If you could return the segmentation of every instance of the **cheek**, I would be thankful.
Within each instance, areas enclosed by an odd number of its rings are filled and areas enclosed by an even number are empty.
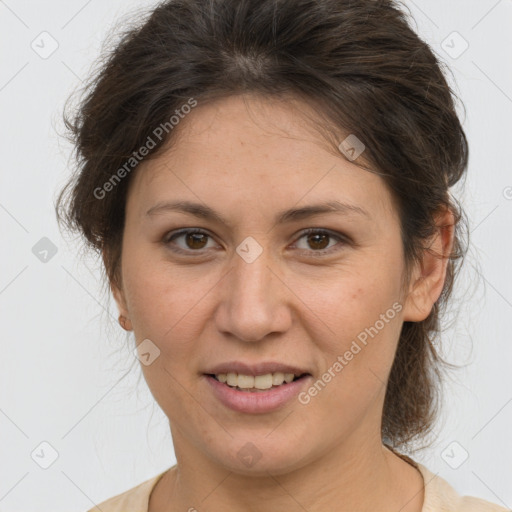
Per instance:
[[[151,340],[156,346],[158,355],[149,365],[141,364],[141,368],[148,386],[157,402],[163,410],[179,417],[190,418],[197,414],[197,423],[202,424],[206,419],[190,405],[190,394],[185,391],[191,388],[196,370],[193,355],[196,351],[196,342],[200,337],[202,304],[201,299],[212,285],[190,279],[185,272],[181,272],[161,262],[150,265],[141,265],[135,258],[125,264],[126,274],[125,287],[128,299],[128,305],[133,325],[134,334],[138,344],[147,339]]]
[[[315,338],[327,348],[331,346],[334,351],[343,348],[348,341],[372,326],[396,303],[400,300],[400,270],[395,264],[387,265],[367,260],[365,265],[337,269],[329,275],[319,275],[305,279],[294,277],[295,281],[290,281],[295,294],[300,298],[304,305],[300,314],[304,325],[315,325]],[[395,319],[397,306],[388,314]],[[377,325],[381,331],[381,322]]]
[[[156,400],[165,411],[177,410],[187,406],[190,397],[184,391],[182,385],[188,389],[195,384],[197,369],[197,357],[201,352],[199,345],[211,314],[211,303],[208,299],[217,286],[222,286],[222,274],[206,269],[201,275],[191,267],[182,267],[172,266],[161,259],[149,265],[144,263],[150,259],[132,258],[125,263],[126,276],[125,285],[135,338],[138,344],[147,339],[151,340],[159,350],[157,358],[149,366],[141,365],[147,383]]]
[[[134,254],[123,262],[125,287],[128,305],[137,340],[139,336],[148,337],[152,336],[157,340],[166,341],[169,337],[181,339],[179,333],[187,332],[190,327],[199,324],[193,320],[200,310],[202,300],[218,279],[211,275],[205,274],[202,278],[192,271],[192,267],[177,267],[160,259],[138,256]]]
[[[352,407],[364,407],[386,382],[393,360],[401,328],[401,311],[404,307],[400,302],[400,269],[392,265],[386,267],[375,265],[357,272],[341,274],[327,286],[316,288],[315,293],[309,293],[307,304],[317,313],[315,324],[317,328],[314,337],[323,360],[323,374],[321,379],[325,386],[325,399],[338,407],[342,404]],[[318,387],[324,389],[321,382]]]

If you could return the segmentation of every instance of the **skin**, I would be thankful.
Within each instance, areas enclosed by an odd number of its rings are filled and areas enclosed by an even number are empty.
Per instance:
[[[150,498],[150,512],[195,510],[216,512],[228,510],[273,511],[383,511],[420,512],[424,498],[423,479],[417,470],[382,446],[380,432],[385,386],[392,365],[402,322],[424,320],[441,293],[446,273],[446,260],[426,253],[422,263],[415,266],[405,289],[401,287],[404,265],[399,219],[390,194],[380,176],[364,170],[331,150],[303,113],[315,113],[299,100],[282,101],[245,94],[197,106],[177,126],[176,146],[142,164],[132,178],[127,199],[120,284],[111,283],[114,298],[138,344],[148,337],[161,352],[150,365],[140,365],[151,392],[169,420],[177,462],[159,481]],[[265,360],[280,361],[308,369],[316,381],[351,345],[359,333],[376,322],[396,302],[403,308],[307,405],[294,400],[278,411],[257,415],[234,412],[217,402],[202,374],[210,365],[237,359],[250,363]],[[369,215],[328,213],[284,224],[275,224],[274,217],[280,211],[335,199],[364,208]],[[228,225],[173,210],[146,216],[146,211],[160,201],[187,200],[206,204],[228,220]],[[439,229],[430,246],[440,254],[449,254],[453,242],[452,213],[439,215]],[[263,248],[260,256],[249,264],[237,254],[236,247],[249,235]],[[183,236],[168,243],[169,234],[183,228],[201,228],[211,235],[196,242]],[[237,457],[238,451],[250,441],[262,456],[251,468]],[[333,236],[323,240],[300,233],[307,228],[325,229],[349,238],[346,242]],[[183,249],[187,254],[174,254],[171,247]]]

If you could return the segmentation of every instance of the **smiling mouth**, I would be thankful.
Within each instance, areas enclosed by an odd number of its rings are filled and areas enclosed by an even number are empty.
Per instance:
[[[299,375],[288,373],[275,372],[262,375],[253,376],[234,373],[220,374],[206,374],[206,375],[235,390],[245,392],[262,392],[286,386],[288,384],[304,378],[310,375],[309,373],[303,373]]]

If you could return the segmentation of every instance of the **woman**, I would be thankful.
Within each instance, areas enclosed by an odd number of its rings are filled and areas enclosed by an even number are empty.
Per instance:
[[[434,424],[441,363],[432,342],[464,251],[462,213],[448,191],[467,171],[467,141],[454,107],[452,94],[431,50],[409,27],[404,15],[392,1],[307,0],[178,0],[160,4],[142,24],[128,31],[91,82],[77,115],[67,122],[78,153],[78,173],[63,192],[57,206],[62,223],[81,232],[87,242],[102,255],[108,281],[120,312],[120,325],[133,334],[145,379],[157,403],[168,417],[178,464],[132,489],[97,506],[103,511],[358,511],[501,511],[506,509],[477,498],[459,496],[448,483],[397,450],[425,436]]]

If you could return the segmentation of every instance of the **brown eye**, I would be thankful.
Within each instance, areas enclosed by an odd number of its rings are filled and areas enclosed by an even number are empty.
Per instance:
[[[185,242],[188,248],[195,249],[203,249],[207,241],[207,236],[201,233],[186,233],[185,236]]]
[[[326,248],[328,246],[329,242],[330,235],[323,233],[319,234],[311,234],[307,235],[307,238],[308,242],[313,249],[317,249],[322,250]]]
[[[335,251],[341,248],[349,242],[343,235],[324,230],[314,229],[310,229],[303,232],[298,241],[305,239],[305,243],[301,247],[299,242],[296,243],[298,249],[306,251],[312,254],[317,253],[320,255],[331,252],[331,249]],[[341,247],[336,248],[336,244]]]
[[[193,230],[182,230],[164,238],[164,244],[170,247],[171,250],[178,253],[187,253],[200,252],[204,249],[208,249],[207,245],[211,238],[209,234],[203,231],[197,229]],[[180,243],[176,242],[180,239]]]

